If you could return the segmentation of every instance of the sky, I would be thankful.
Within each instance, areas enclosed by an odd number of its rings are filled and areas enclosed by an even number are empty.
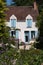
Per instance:
[[[13,1],[11,0],[6,0],[6,4],[9,5],[13,4]]]

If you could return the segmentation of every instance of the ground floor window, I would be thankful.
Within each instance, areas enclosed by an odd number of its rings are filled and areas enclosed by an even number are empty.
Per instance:
[[[34,39],[35,37],[35,31],[31,31],[31,39]]]
[[[10,36],[15,37],[17,39],[19,39],[19,30],[14,30],[16,31],[12,30],[10,32]]]
[[[25,42],[28,42],[29,40],[29,31],[25,31],[24,34],[25,32]]]
[[[15,35],[15,31],[11,31],[11,36],[13,37]]]
[[[25,36],[25,42],[29,42],[30,40],[35,39],[35,31],[26,31],[24,32]]]

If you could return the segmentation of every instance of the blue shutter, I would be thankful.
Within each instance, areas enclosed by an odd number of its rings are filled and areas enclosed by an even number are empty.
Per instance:
[[[11,27],[16,27],[16,19],[11,19]]]
[[[31,40],[31,31],[29,31],[29,40]]]
[[[27,19],[27,27],[32,27],[32,19]]]
[[[9,31],[10,37],[11,35],[11,31]]]
[[[39,37],[38,36],[38,31],[35,31],[35,38]]]
[[[16,30],[16,39],[19,39],[19,32],[20,31]]]

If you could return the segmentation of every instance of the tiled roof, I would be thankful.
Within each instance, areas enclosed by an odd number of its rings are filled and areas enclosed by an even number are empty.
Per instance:
[[[15,15],[17,18],[17,20],[25,20],[26,18],[26,16],[31,15],[33,18],[33,20],[37,20],[36,19],[38,15],[38,10],[33,10],[35,9],[31,6],[11,6],[7,7],[9,9],[4,13],[8,15],[6,15],[6,20],[9,20],[12,15]]]

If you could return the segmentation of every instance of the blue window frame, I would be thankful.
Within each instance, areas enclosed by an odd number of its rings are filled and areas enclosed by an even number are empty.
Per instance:
[[[11,27],[16,27],[16,19],[11,19]]]
[[[27,19],[27,27],[32,27],[32,19]]]
[[[16,30],[16,39],[19,39],[19,32],[20,31]]]

